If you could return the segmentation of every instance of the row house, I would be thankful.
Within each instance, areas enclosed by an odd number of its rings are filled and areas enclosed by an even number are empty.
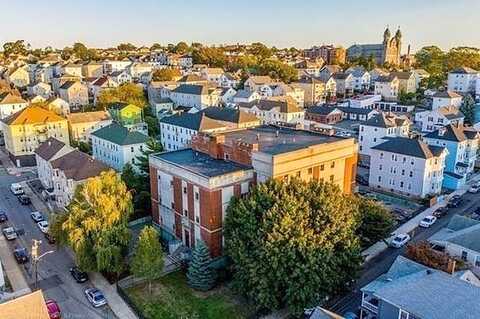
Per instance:
[[[452,91],[440,91],[435,93],[432,97],[432,105],[431,109],[436,110],[442,107],[444,107],[453,106],[458,108],[462,105],[463,97],[460,95]]]
[[[412,139],[403,137],[383,138],[383,142],[371,148],[370,153],[369,186],[375,188],[405,196],[420,198],[441,194],[446,157],[448,154],[447,149],[443,147],[430,145],[418,139]]]
[[[66,117],[68,122],[70,137],[73,141],[80,142],[90,143],[90,134],[94,131],[106,126],[112,123],[111,117],[109,113],[105,111],[95,111],[91,112],[81,112],[68,114]]]
[[[278,83],[280,84],[274,86],[273,92],[272,96],[283,96],[287,97],[288,96],[294,99],[297,103],[300,108],[303,108],[305,103],[305,91],[301,88],[297,86],[288,85],[282,82]]]
[[[24,68],[26,67],[18,67],[11,69],[7,70],[4,74],[4,78],[11,84],[20,89],[27,87],[31,82],[30,76],[29,72]]]
[[[58,89],[59,97],[69,103],[70,107],[77,107],[84,106],[89,104],[89,98],[88,89],[87,85],[82,83],[79,81],[67,81]]]
[[[82,65],[82,76],[85,78],[98,78],[103,76],[104,74],[104,68],[103,63],[91,61]]]
[[[52,88],[50,84],[45,82],[38,82],[38,83],[27,86],[27,94],[32,97],[39,96],[45,99],[49,99],[53,94]]]
[[[304,77],[295,82],[290,85],[293,87],[298,87],[302,89],[304,93],[304,106],[308,107],[311,106],[316,105],[327,102],[331,98],[336,96],[336,84],[335,80],[331,77],[325,81],[319,78],[309,77]]]
[[[376,79],[374,87],[374,94],[379,95],[386,101],[397,101],[400,90],[400,82],[397,76],[391,74],[386,76],[380,76]]]
[[[450,189],[458,189],[465,184],[468,177],[473,173],[477,156],[479,144],[479,133],[473,129],[465,127],[461,125],[457,126],[449,124],[425,135],[423,139],[427,144],[437,146],[445,147],[448,151],[446,161],[444,181],[444,187]]]
[[[55,138],[68,145],[69,143],[69,136],[67,120],[59,116],[53,112],[37,106],[30,106],[11,115],[0,122],[1,128],[4,135],[5,145],[6,150],[10,158],[18,167],[23,166],[35,166],[35,161],[34,152],[36,148],[50,137]]]
[[[114,122],[113,123],[98,129],[91,132],[91,139],[92,151],[94,158],[102,162],[116,170],[121,172],[126,164],[130,164],[136,169],[138,169],[137,157],[142,155],[147,148],[146,144],[148,140],[148,136],[137,131],[128,130],[127,128],[122,126]]]
[[[67,63],[69,64],[65,64],[62,68],[62,74],[74,76],[82,78],[83,76],[82,70],[82,66],[81,64]]]
[[[86,154],[76,149],[72,149],[52,140],[48,140],[42,145],[40,145],[36,152],[36,157],[38,165],[40,179],[45,188],[52,190],[54,200],[56,207],[62,209],[68,206],[73,198],[77,187],[90,179],[98,176],[103,172],[107,172],[110,168],[101,162]]]
[[[347,68],[346,73],[351,74],[353,78],[353,90],[356,92],[361,92],[368,91],[370,87],[371,79],[369,72],[367,71],[362,67],[352,67],[348,69]]]
[[[354,88],[354,78],[352,74],[348,73],[339,72],[333,74],[332,77],[335,81],[336,85],[336,90],[337,96],[349,96],[353,94]]]
[[[413,72],[391,72],[391,76],[392,75],[398,78],[399,82],[399,92],[406,93],[415,93],[416,91],[416,79]]]
[[[408,137],[411,123],[409,119],[405,116],[401,116],[390,113],[382,112],[373,116],[365,122],[360,124],[359,129],[359,152],[362,159],[368,162],[369,158],[371,155],[371,149],[384,141],[383,138],[394,137]]]
[[[305,112],[305,122],[309,121],[322,124],[332,125],[337,123],[343,120],[343,112],[336,107],[332,107],[323,105],[318,105],[308,108]]]
[[[297,102],[292,97],[286,96],[288,97],[275,97],[267,99],[262,99],[248,103],[238,103],[239,110],[252,114],[261,120],[263,124],[277,124],[281,123],[288,124],[299,124],[303,123],[304,117],[304,110],[298,106]]]
[[[244,85],[244,89],[251,92],[258,92],[260,95],[265,96],[272,96],[272,94],[268,95],[268,88],[278,83],[270,77],[268,76],[251,76],[245,81]]]
[[[206,107],[213,106],[218,106],[220,103],[220,97],[221,89],[213,88],[207,85],[202,85],[182,84],[176,88],[171,91],[168,97],[177,105],[195,108],[200,110]]]
[[[446,106],[435,109],[419,112],[415,114],[415,121],[420,128],[422,132],[431,132],[441,127],[452,124],[453,125],[463,125],[465,117],[458,107],[450,106]]]
[[[5,92],[0,94],[0,120],[6,118],[15,113],[20,111],[20,110],[24,109],[28,106],[28,102],[24,100],[21,96],[9,92]]]
[[[459,93],[475,93],[476,86],[476,82],[479,77],[479,71],[477,71],[468,67],[462,67],[453,70],[448,73],[447,86],[449,91],[453,91]]]

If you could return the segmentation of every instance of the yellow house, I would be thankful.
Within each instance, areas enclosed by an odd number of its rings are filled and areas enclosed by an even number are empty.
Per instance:
[[[34,151],[42,142],[46,141],[49,137],[53,137],[69,146],[69,133],[67,120],[51,111],[42,108],[37,106],[30,106],[4,119],[0,122],[1,128],[3,132],[5,141],[5,147],[11,159],[18,167],[23,166],[35,166],[35,158]]]

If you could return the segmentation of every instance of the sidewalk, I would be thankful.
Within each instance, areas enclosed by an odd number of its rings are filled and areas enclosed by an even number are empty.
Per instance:
[[[97,273],[89,273],[90,280],[96,288],[100,289],[104,294],[106,298],[111,309],[118,318],[123,319],[138,319],[138,318],[117,292],[115,284],[111,285],[101,274]]]
[[[22,292],[27,293],[32,292],[27,282],[19,265],[14,258],[11,252],[6,239],[2,236],[0,239],[0,260],[3,266],[5,273],[9,280],[11,285],[14,292]]]
[[[101,290],[104,294],[108,302],[108,304],[111,309],[116,316],[121,319],[138,319],[138,318],[117,292],[116,285],[110,285],[102,275],[98,273],[90,273],[89,276],[92,283],[95,287]],[[33,206],[38,210],[45,213],[51,212],[45,202],[39,198],[38,194],[34,192],[26,182],[21,182],[22,186],[25,192],[31,199]],[[74,261],[75,257],[72,251],[68,250],[68,251]]]
[[[442,201],[440,201],[433,206],[428,208],[402,225],[393,232],[393,236],[385,240],[389,242],[398,234],[405,233],[409,233],[413,230],[418,227],[420,221],[426,216],[431,215],[435,211],[441,207],[445,206],[450,198],[455,195],[462,195],[466,193],[472,183],[480,180],[480,174],[477,174],[471,178],[466,185],[465,185],[460,189],[444,197]],[[384,241],[379,241],[362,252],[362,256],[364,257],[364,262],[368,262],[370,260],[375,257],[383,251],[388,248]]]

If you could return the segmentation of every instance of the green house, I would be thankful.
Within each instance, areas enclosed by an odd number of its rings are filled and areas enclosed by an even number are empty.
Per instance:
[[[126,127],[135,125],[143,123],[143,109],[140,107],[133,104],[123,103],[111,103],[107,109],[111,116],[113,120],[117,122]]]

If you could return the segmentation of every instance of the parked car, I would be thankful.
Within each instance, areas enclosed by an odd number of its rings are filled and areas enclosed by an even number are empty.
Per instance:
[[[12,183],[10,186],[10,188],[11,192],[15,195],[19,195],[24,194],[24,192],[22,186],[18,183]]]
[[[85,294],[87,298],[88,301],[95,307],[99,307],[104,305],[107,304],[107,300],[105,298],[103,294],[99,289],[95,288],[89,288],[85,290]]]
[[[55,244],[56,241],[54,236],[52,235],[51,235],[48,231],[44,233],[44,236],[47,240],[49,244]]]
[[[13,253],[16,260],[19,264],[27,263],[29,260],[27,249],[19,246],[15,248]]]
[[[36,211],[35,211],[30,214],[30,215],[33,220],[38,223],[39,222],[44,221],[44,217],[43,216],[40,212]]]
[[[390,245],[395,248],[400,248],[406,244],[411,238],[410,235],[406,234],[400,234],[396,236],[395,237],[391,242]]]
[[[8,221],[8,217],[6,213],[2,211],[0,211],[0,223],[2,223]]]
[[[46,232],[47,234],[49,229],[49,225],[48,221],[43,220],[43,221],[38,222],[37,225],[41,232],[45,234]]]
[[[2,231],[4,235],[7,240],[13,240],[17,238],[17,234],[14,228],[12,227],[4,227]]]
[[[436,218],[441,218],[448,214],[448,208],[446,207],[442,207],[438,209],[434,212],[433,211],[433,216],[438,217]]]
[[[428,228],[429,227],[435,223],[437,219],[435,216],[429,215],[428,215],[421,220],[419,224],[420,227]]]
[[[460,196],[458,195],[454,195],[449,201],[447,205],[447,207],[452,208],[460,206],[460,205],[462,202],[462,200]]]
[[[476,184],[475,184],[471,186],[468,190],[469,193],[478,193],[480,190],[480,185]]]
[[[55,300],[51,299],[49,299],[46,301],[46,305],[49,316],[50,319],[60,319],[61,317],[61,313],[60,308]]]
[[[77,267],[76,266],[70,268],[70,272],[72,276],[76,281],[78,283],[82,283],[88,281],[88,275],[87,273],[82,271]]]
[[[31,202],[30,198],[26,195],[22,194],[17,197],[19,201],[22,205],[27,205],[31,204]]]

